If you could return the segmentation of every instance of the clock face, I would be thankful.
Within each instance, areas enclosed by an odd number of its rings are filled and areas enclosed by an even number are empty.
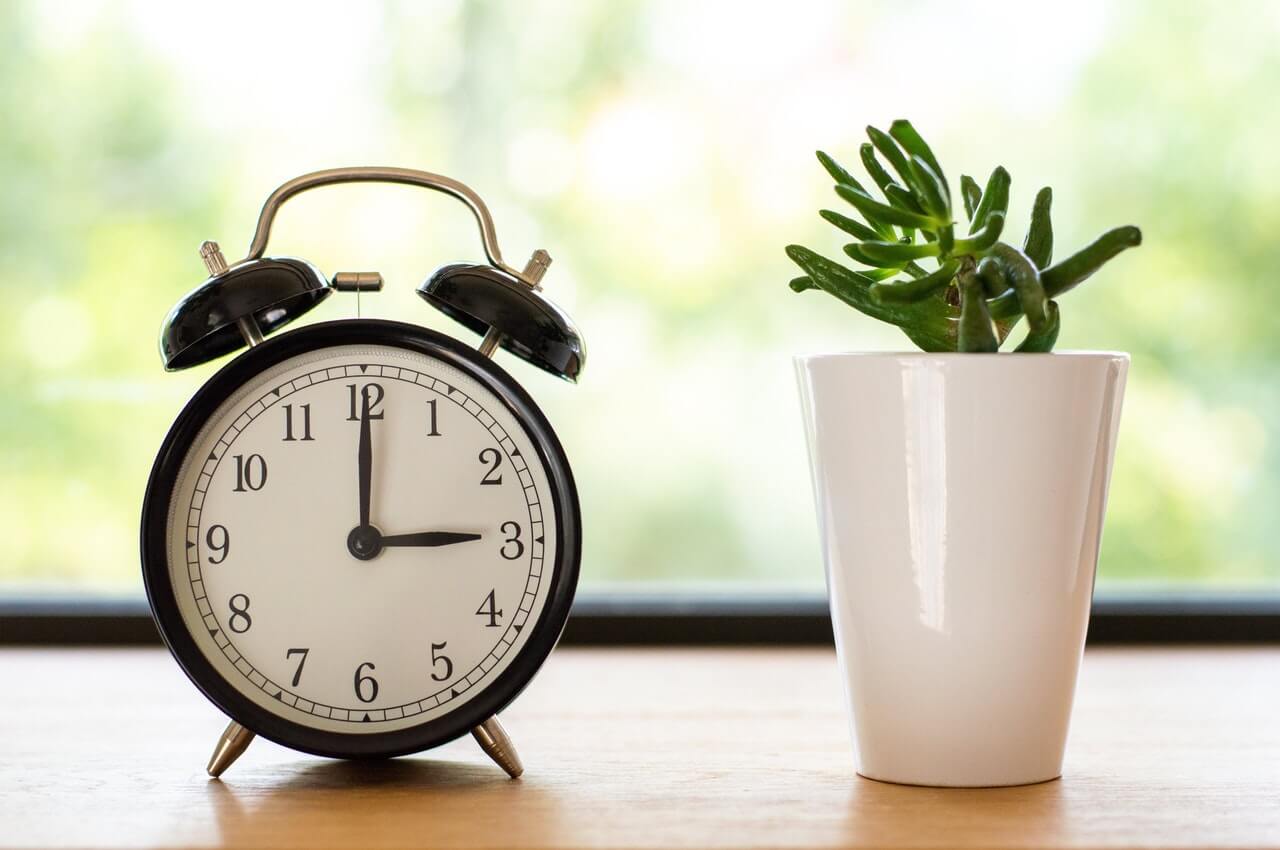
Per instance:
[[[484,694],[526,651],[556,590],[561,502],[544,451],[508,403],[464,363],[393,345],[349,344],[315,348],[282,359],[245,380],[210,412],[179,456],[165,515],[166,574],[184,631],[209,667],[243,699],[295,727],[359,736],[409,729],[461,712]],[[543,636],[537,664],[556,638]]]

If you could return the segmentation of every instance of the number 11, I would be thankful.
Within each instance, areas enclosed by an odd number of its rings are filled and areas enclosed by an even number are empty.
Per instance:
[[[302,434],[301,441],[314,441],[311,432],[311,404],[304,404],[300,406],[302,414]],[[293,404],[287,404],[282,406],[285,412],[285,435],[282,441],[299,441],[294,435],[294,427]]]

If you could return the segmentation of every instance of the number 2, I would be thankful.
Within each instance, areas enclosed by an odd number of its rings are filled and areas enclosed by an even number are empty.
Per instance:
[[[481,485],[502,485],[502,475],[496,472],[501,464],[501,455],[498,450],[491,447],[483,449],[479,454],[478,459],[482,464],[491,464],[481,481]]]

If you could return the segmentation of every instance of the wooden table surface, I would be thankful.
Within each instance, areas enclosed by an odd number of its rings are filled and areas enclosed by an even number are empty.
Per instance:
[[[881,784],[854,775],[833,653],[814,649],[659,650],[561,649],[504,719],[527,765],[524,779],[511,782],[466,739],[424,756],[374,763],[333,762],[296,754],[259,739],[221,781],[207,780],[202,768],[226,720],[197,694],[162,650],[0,650],[0,846],[510,847],[1201,847],[1280,847],[1280,649],[1107,649],[1086,653],[1064,778],[1037,786],[990,790],[940,790]]]

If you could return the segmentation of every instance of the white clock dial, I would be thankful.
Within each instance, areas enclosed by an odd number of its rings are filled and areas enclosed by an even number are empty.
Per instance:
[[[516,658],[548,600],[557,544],[553,501],[547,471],[526,431],[505,405],[478,381],[434,357],[392,346],[362,345],[324,348],[288,359],[252,379],[216,409],[187,452],[170,499],[167,546],[170,576],[182,618],[204,657],[239,692],[267,710],[299,725],[343,733],[387,732],[421,724],[454,711],[479,694]],[[360,457],[365,398],[368,402],[369,529],[361,529]]]

